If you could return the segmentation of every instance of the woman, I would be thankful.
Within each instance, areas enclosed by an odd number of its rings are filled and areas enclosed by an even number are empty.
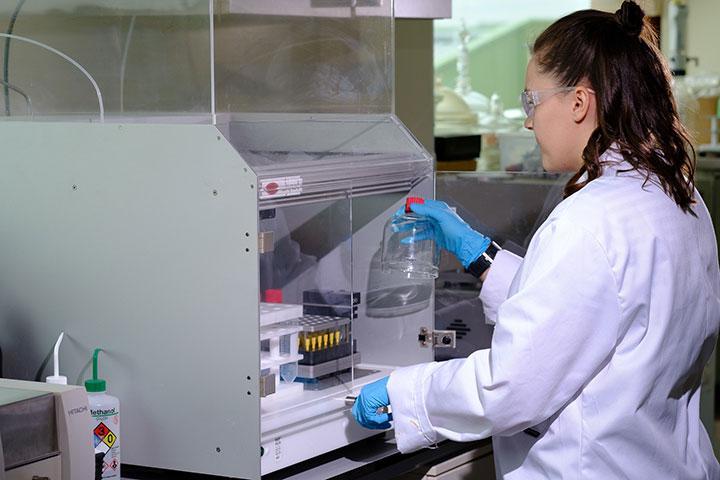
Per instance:
[[[720,316],[720,276],[715,238],[709,214],[693,185],[694,155],[672,97],[669,71],[656,45],[657,39],[638,4],[626,0],[615,14],[586,10],[570,14],[550,26],[535,42],[528,67],[523,101],[528,117],[524,126],[534,131],[548,172],[577,172],[566,186],[566,197],[535,234],[524,259],[493,247],[489,239],[474,231],[441,202],[412,205],[415,212],[435,219],[437,243],[455,254],[469,271],[485,279],[481,295],[487,317],[496,323],[491,349],[475,351],[469,358],[398,368],[390,377],[364,387],[353,410],[357,421],[369,428],[388,428],[392,419],[398,447],[402,453],[429,446],[444,438],[466,442],[492,436],[498,477],[508,479],[560,478],[605,479],[632,478],[719,479],[720,468],[699,418],[700,379],[716,341]],[[392,404],[392,418],[377,408]]]

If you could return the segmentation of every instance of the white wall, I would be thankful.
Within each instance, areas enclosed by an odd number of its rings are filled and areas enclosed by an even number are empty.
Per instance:
[[[716,33],[720,19],[720,0],[687,0],[688,10],[688,53],[690,57],[699,57],[699,66],[692,63],[688,65],[688,73],[711,72],[720,74],[720,54],[718,50],[720,46],[720,39]],[[670,0],[641,0],[637,2],[643,7],[648,15],[663,15],[662,29],[667,32],[667,5]],[[622,2],[621,0],[592,0],[592,8],[613,12],[618,9]],[[663,40],[663,50],[667,55],[667,35]]]
[[[720,38],[718,34],[718,23],[720,19],[720,0],[688,0],[688,24],[689,28],[688,37],[688,52],[690,57],[699,57],[699,64],[697,68],[693,62],[688,68],[688,73],[705,72],[712,72],[720,74]]]

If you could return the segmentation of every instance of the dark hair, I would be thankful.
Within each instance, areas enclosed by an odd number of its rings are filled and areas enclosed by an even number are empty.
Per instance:
[[[633,1],[625,1],[615,14],[593,10],[582,10],[566,16],[555,22],[538,37],[532,48],[539,70],[556,78],[562,86],[573,86],[587,81],[594,90],[597,102],[597,125],[582,153],[583,166],[565,186],[566,197],[576,192],[602,173],[600,155],[614,143],[632,168],[643,173],[648,181],[652,181],[652,174],[656,175],[660,185],[684,212],[692,212],[694,188],[695,153],[688,133],[681,123],[671,88],[670,70],[659,49],[657,34],[646,19],[643,10]],[[586,172],[587,180],[579,181]]]

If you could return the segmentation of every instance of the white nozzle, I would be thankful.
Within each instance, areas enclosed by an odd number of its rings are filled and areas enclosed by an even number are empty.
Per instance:
[[[46,377],[46,383],[66,385],[67,383],[67,377],[59,375],[59,348],[61,343],[64,336],[64,332],[61,332],[55,344],[53,357],[54,359],[54,375]]]

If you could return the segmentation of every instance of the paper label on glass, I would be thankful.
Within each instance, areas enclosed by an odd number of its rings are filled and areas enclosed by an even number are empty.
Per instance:
[[[263,180],[261,182],[260,195],[260,199],[276,198],[294,196],[298,196],[302,194],[302,189],[303,179],[299,176],[290,176]]]

